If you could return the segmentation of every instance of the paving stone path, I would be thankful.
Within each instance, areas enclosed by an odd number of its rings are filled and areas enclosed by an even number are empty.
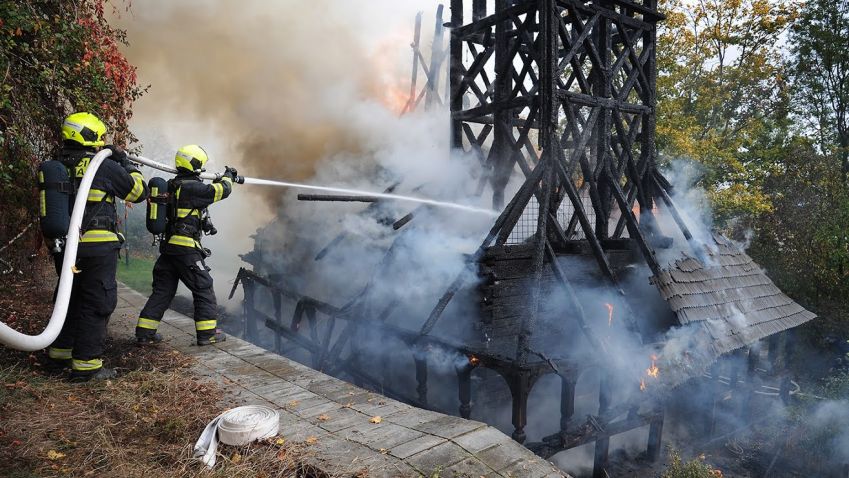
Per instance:
[[[569,477],[549,463],[535,455],[496,429],[485,424],[421,409],[372,393],[234,337],[212,347],[194,346],[194,322],[188,317],[169,309],[160,328],[165,340],[163,347],[170,347],[198,359],[193,371],[199,375],[226,385],[232,391],[238,405],[261,404],[277,408],[281,414],[280,434],[289,441],[305,443],[307,463],[332,476],[353,474],[366,470],[362,477],[511,477],[516,478]],[[147,298],[125,286],[119,286],[119,302],[109,326],[111,336],[118,338],[132,337],[137,315]]]

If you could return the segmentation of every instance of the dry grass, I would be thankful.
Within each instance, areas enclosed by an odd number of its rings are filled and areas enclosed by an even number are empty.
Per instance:
[[[108,476],[133,477],[210,476],[281,477],[308,476],[300,465],[301,448],[296,445],[271,440],[240,449],[223,446],[221,450],[223,456],[213,473],[206,471],[191,456],[191,447],[206,423],[218,413],[221,391],[214,385],[198,380],[185,367],[185,356],[170,353],[166,356],[177,366],[129,372],[118,380],[80,385],[34,373],[29,367],[14,365],[0,369],[0,381],[4,384],[0,392],[0,463],[14,464],[6,472],[16,476]]]
[[[61,377],[50,377],[39,364],[39,355],[0,349],[0,476],[17,477],[181,477],[324,477],[321,473],[303,466],[301,458],[307,453],[301,445],[271,440],[239,449],[222,445],[218,465],[210,472],[191,457],[192,447],[206,423],[217,415],[226,404],[226,394],[217,384],[198,379],[191,371],[192,359],[175,351],[153,348],[137,348],[130,342],[113,341],[108,344],[105,360],[122,373],[117,380],[74,385]],[[0,287],[0,319],[13,322],[19,330],[34,332],[42,330],[51,312],[52,276],[42,268],[24,277],[9,277]]]
[[[190,372],[191,359],[175,351],[159,353],[154,349],[132,348],[122,357],[112,359],[123,368],[137,368],[112,381],[84,384],[72,384],[63,379],[44,375],[38,368],[22,363],[0,366],[0,463],[12,464],[0,472],[2,476],[24,477],[87,476],[156,478],[161,477],[322,477],[326,475],[302,464],[303,457],[309,454],[308,447],[276,438],[240,448],[221,445],[218,465],[210,472],[191,457],[192,447],[200,432],[209,420],[219,413],[224,394],[218,386],[198,379]]]

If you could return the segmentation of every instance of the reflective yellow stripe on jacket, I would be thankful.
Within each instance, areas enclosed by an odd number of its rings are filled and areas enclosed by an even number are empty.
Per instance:
[[[224,189],[224,185],[221,183],[214,183],[212,184],[214,191],[214,195],[213,202],[218,202],[223,199]],[[232,188],[232,180],[226,176],[221,178],[221,182],[227,182]]]
[[[158,203],[151,200],[149,202],[149,219],[155,220],[158,214]],[[150,199],[152,199],[159,195],[158,187],[151,187],[150,195]]]
[[[108,195],[108,193],[104,191],[95,189],[90,189],[87,199],[87,201],[92,202],[100,202],[104,200],[108,203],[115,202],[112,196]]]
[[[40,193],[40,213],[41,217],[46,217],[47,214],[46,209],[46,190],[43,188],[41,188]],[[39,184],[44,185],[45,181],[44,175],[42,171],[38,171],[38,176]]]
[[[199,248],[200,244],[191,237],[178,235],[174,235],[169,238],[168,243],[169,244],[186,247],[195,248]]]
[[[124,199],[131,202],[137,202],[143,193],[144,191],[144,179],[140,172],[134,172],[130,173],[130,174],[134,181],[134,185],[131,191]]]
[[[111,231],[105,230],[89,230],[84,233],[80,239],[80,243],[92,243],[115,242],[119,241],[117,234]]]
[[[184,218],[190,215],[196,217],[200,217],[200,212],[196,209],[186,209],[180,208],[177,210],[177,214],[178,218]]]

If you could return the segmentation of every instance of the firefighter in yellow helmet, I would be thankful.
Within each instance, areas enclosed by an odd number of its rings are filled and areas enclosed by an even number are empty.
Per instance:
[[[116,272],[119,250],[124,238],[118,234],[116,202],[121,200],[137,203],[144,201],[148,195],[148,188],[140,171],[130,163],[125,152],[113,146],[106,146],[113,151],[110,159],[103,162],[94,177],[84,210],[72,289],[67,317],[60,334],[48,349],[48,366],[55,371],[67,365],[71,365],[71,379],[76,382],[115,377],[114,370],[103,367],[103,355],[109,318],[116,306]],[[47,182],[40,173],[39,186],[43,191],[54,189],[67,194],[68,212],[72,209],[77,189],[90,161],[104,144],[104,136],[107,131],[105,124],[93,114],[81,112],[67,116],[61,127],[63,144],[56,161],[67,167],[67,182]],[[61,239],[53,251],[57,273],[60,273],[64,254]],[[45,194],[41,194],[41,218],[43,223],[50,221],[47,211]],[[51,209],[51,214],[64,208]]]
[[[176,293],[180,280],[193,294],[197,345],[208,345],[224,341],[227,337],[217,330],[217,304],[210,269],[204,261],[211,253],[201,245],[202,234],[212,235],[216,232],[208,216],[208,206],[227,198],[232,190],[232,185],[237,175],[236,169],[226,167],[224,175],[207,185],[199,176],[209,156],[199,145],[187,145],[178,150],[175,157],[175,163],[178,173],[168,184],[167,221],[166,232],[160,246],[160,253],[153,270],[153,291],[138,319],[136,330],[136,338],[139,345],[153,344],[161,341],[162,337],[157,332],[158,326]]]

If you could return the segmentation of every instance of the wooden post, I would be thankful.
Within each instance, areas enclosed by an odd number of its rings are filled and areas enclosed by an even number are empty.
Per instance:
[[[460,404],[459,411],[462,418],[469,419],[471,414],[471,374],[472,366],[466,364],[456,367],[456,369],[459,385],[459,394]]]
[[[771,372],[776,372],[778,365],[781,334],[774,334],[768,338],[768,351],[767,358],[769,367]]]
[[[251,327],[250,324],[254,322],[255,318],[254,298],[255,286],[254,282],[247,278],[242,279],[244,296],[243,300],[244,310],[244,320],[242,336],[249,340],[250,340],[249,331]]]
[[[610,440],[607,436],[600,439],[595,442],[593,473],[593,478],[605,478],[609,475],[606,470],[609,464],[609,442]],[[611,393],[612,393],[609,375],[605,372],[600,378],[599,387],[599,410],[598,414],[601,418],[608,412],[611,402]],[[607,425],[603,421],[602,425]]]
[[[569,378],[561,376],[561,380],[560,429],[561,435],[565,436],[568,430],[568,423],[574,413],[575,394],[576,388],[576,383]]]
[[[511,437],[519,443],[524,443],[526,436],[524,429],[527,424],[527,403],[530,391],[530,377],[526,371],[516,371],[511,373],[510,383],[510,387],[512,402],[512,422],[514,429]]]
[[[282,316],[282,296],[277,292],[272,290],[273,298],[274,316],[276,323],[279,328],[285,327]],[[283,353],[283,343],[281,334],[277,331],[274,336],[274,345],[276,353],[281,354]]]
[[[417,393],[419,402],[423,406],[428,406],[428,396],[427,398],[428,390],[428,365],[426,351],[422,349],[417,349],[413,352],[417,355],[414,359],[415,363],[417,386]]]
[[[664,416],[661,410],[661,416],[657,419],[652,421],[650,426],[646,453],[649,461],[654,462],[659,458],[662,445],[662,434],[664,422]]]

